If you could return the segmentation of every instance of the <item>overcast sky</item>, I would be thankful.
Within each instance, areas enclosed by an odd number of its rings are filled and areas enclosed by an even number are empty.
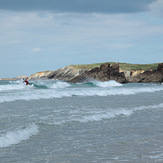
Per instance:
[[[67,65],[76,64],[85,64],[107,62],[145,63],[158,63],[163,62],[163,0],[0,0],[0,78],[13,77],[20,75],[25,75],[29,76],[34,73],[47,70],[56,70]]]

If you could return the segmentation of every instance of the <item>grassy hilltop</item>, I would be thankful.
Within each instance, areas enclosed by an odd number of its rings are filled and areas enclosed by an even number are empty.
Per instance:
[[[145,70],[145,71],[150,69],[154,70],[155,68],[156,70],[159,63],[149,64],[137,64],[123,63],[119,63],[120,69],[127,70],[127,71],[134,70]],[[100,67],[101,64],[104,64],[102,63],[97,63],[93,64],[89,64],[75,65],[70,65],[77,69],[83,68],[87,68],[91,69],[96,67]],[[115,62],[109,62],[107,63],[113,64],[117,63]]]

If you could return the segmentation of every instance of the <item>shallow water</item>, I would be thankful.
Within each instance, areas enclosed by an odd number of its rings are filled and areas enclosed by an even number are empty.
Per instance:
[[[105,82],[91,81],[89,83],[77,84],[71,84],[59,81],[51,80],[42,80],[38,81],[31,81],[33,84],[29,86],[24,85],[21,81],[0,81],[0,162],[7,163],[55,163],[92,163],[117,163],[121,162],[138,163],[146,163],[163,162],[163,144],[162,140],[163,136],[163,85],[153,84],[121,84],[114,81]]]

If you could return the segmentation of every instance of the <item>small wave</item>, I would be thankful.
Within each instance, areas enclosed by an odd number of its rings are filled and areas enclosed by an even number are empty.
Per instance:
[[[114,118],[121,115],[128,116],[129,116],[134,113],[132,112],[134,111],[125,109],[121,109],[119,110],[111,110],[111,111],[100,114],[90,115],[91,116],[86,116],[80,119],[77,120],[80,122],[85,123],[91,121],[99,121],[103,119],[109,119]]]
[[[0,85],[0,92],[10,91],[14,90],[18,90],[30,88],[34,87],[31,85],[27,85],[20,80],[16,81],[8,81],[4,83],[6,84]]]
[[[8,82],[14,84],[19,84],[23,82],[22,80],[14,80],[12,81],[12,80]]]
[[[99,112],[92,115],[83,116],[83,117],[73,120],[73,121],[77,121],[82,123],[86,123],[90,121],[100,121],[104,119],[108,119],[115,118],[118,116],[130,116],[136,112],[137,111],[141,111],[145,110],[156,109],[163,108],[163,103],[156,105],[141,106],[132,108],[123,108],[111,109],[107,112],[99,113]]]
[[[35,135],[39,133],[38,126],[34,124],[31,125],[26,128],[19,129],[12,131],[10,131],[5,134],[0,136],[0,145],[1,149],[3,147],[10,147],[12,145],[21,143],[22,141],[30,139],[30,137]]]
[[[61,88],[65,88],[70,86],[71,85],[65,82],[58,81],[52,85],[51,88],[56,88],[54,89]]]
[[[97,122],[103,120],[108,120],[114,118],[116,118],[120,116],[126,117],[126,118],[130,116],[136,112],[139,111],[147,110],[158,109],[163,108],[163,103],[156,105],[154,105],[142,106],[130,108],[109,108],[108,107],[109,111],[99,111],[99,109],[97,108],[92,108],[93,112],[87,112],[86,114],[84,110],[84,112],[78,111],[76,109],[75,114],[67,115],[66,119],[62,118],[61,119],[53,120],[56,118],[52,115],[44,117],[42,117],[43,123],[51,125],[58,125],[75,122],[83,123],[92,122]]]
[[[120,87],[103,88],[95,87],[88,88],[74,87],[67,83],[61,82],[57,82],[57,83],[50,86],[54,87],[59,89],[41,89],[35,90],[37,89],[30,89],[30,93],[29,91],[25,91],[20,93],[19,92],[11,93],[6,93],[6,95],[1,96],[0,101],[0,103],[5,102],[13,101],[18,100],[32,100],[43,99],[60,98],[64,97],[81,96],[108,96],[125,95],[125,96],[138,94],[143,93],[151,93],[163,91],[163,87]],[[63,89],[67,87],[71,87],[68,89]]]
[[[45,85],[40,85],[33,83],[31,83],[29,84],[35,88],[42,89],[47,89],[49,88]]]
[[[118,86],[123,86],[123,85],[113,80],[108,81],[103,82],[95,81],[92,83],[99,87],[118,87],[116,86],[120,87]]]
[[[0,92],[7,91],[15,90],[24,89],[25,86],[23,84],[21,85],[0,85]]]

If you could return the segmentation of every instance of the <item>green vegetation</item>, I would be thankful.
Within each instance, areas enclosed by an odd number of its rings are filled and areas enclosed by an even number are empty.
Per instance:
[[[124,70],[146,70],[144,71],[152,69],[153,70],[157,69],[157,67],[159,63],[149,64],[133,64],[123,63],[118,64],[120,65],[120,69],[121,68]]]
[[[151,70],[157,69],[157,67],[159,63],[149,64],[135,64],[123,63],[119,63],[120,68],[124,70],[129,70],[127,71],[132,70],[148,70],[153,69]],[[103,63],[94,63],[96,64],[91,64],[75,65],[70,65],[77,69],[83,68],[87,68],[91,69],[96,67],[100,67],[101,64],[105,64]],[[117,62],[108,62],[111,64],[115,64]]]

